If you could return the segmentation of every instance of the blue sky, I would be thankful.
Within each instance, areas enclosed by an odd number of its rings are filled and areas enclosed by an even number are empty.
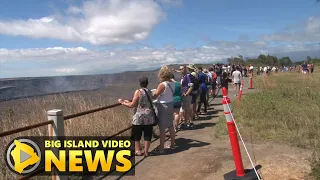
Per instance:
[[[245,0],[241,1],[231,0],[122,0],[115,1],[107,0],[78,1],[74,0],[30,0],[26,1],[14,0],[2,0],[0,8],[0,78],[80,74],[111,73],[128,70],[137,70],[157,67],[161,65],[175,63],[214,63],[239,54],[246,56],[254,56],[264,53],[279,55],[287,55],[297,60],[308,55],[320,56],[320,3],[316,3],[316,0],[267,0],[263,1]]]

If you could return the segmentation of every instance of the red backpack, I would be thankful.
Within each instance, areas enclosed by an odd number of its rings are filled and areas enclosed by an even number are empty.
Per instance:
[[[217,76],[217,74],[216,73],[212,71],[213,72],[210,72],[212,76],[212,82],[216,82]]]

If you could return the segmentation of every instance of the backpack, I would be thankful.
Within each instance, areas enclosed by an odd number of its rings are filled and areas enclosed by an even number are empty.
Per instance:
[[[210,72],[212,76],[211,80],[212,78],[212,82],[216,82],[217,76],[218,75],[214,72]]]
[[[210,76],[209,78],[208,74],[202,72],[200,73],[199,73],[199,77],[200,77],[200,75],[202,75],[205,77],[205,82],[202,82],[206,85],[210,85],[211,84],[210,80]],[[199,83],[201,84],[202,83],[200,79],[200,78],[199,79]]]
[[[193,84],[193,91],[197,91],[200,87],[199,79],[191,74],[189,75],[191,76],[187,76],[191,78],[190,79]]]

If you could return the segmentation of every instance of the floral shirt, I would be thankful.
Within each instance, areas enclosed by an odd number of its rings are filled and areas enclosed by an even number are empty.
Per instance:
[[[138,105],[135,109],[135,113],[133,116],[132,124],[135,125],[150,125],[154,123],[155,121],[155,120],[152,108],[148,99],[148,98],[143,89],[139,89],[139,98]],[[145,89],[147,92],[151,101],[152,101],[152,94],[150,90],[149,89]]]

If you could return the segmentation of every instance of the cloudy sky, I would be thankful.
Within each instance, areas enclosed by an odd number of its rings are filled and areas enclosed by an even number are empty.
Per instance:
[[[241,54],[246,57],[256,56],[262,53],[280,56],[289,56],[295,60],[300,60],[308,55],[320,57],[320,4],[313,0],[197,0],[75,0],[1,0],[0,12],[0,78],[90,74],[111,73],[129,70],[141,70],[157,68],[164,64],[181,63],[214,63],[236,55]]]

